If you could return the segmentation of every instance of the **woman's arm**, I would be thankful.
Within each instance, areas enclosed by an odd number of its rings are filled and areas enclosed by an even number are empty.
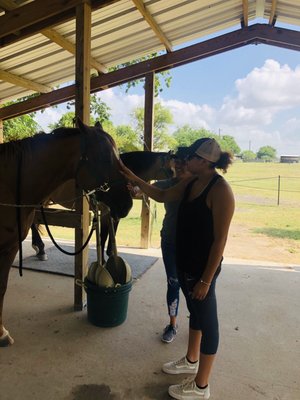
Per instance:
[[[214,240],[209,255],[208,261],[205,269],[200,281],[195,285],[193,295],[194,293],[194,298],[200,299],[198,300],[204,299],[209,289],[209,286],[221,261],[226,243],[229,229],[235,206],[234,197],[230,187],[226,181],[222,181],[213,188],[211,192],[211,199],[210,201],[214,224]]]
[[[161,189],[151,184],[146,182],[142,179],[137,176],[129,169],[122,163],[121,166],[122,172],[125,177],[135,185],[139,186],[142,191],[148,196],[158,202],[166,202],[180,200],[182,197],[186,186],[194,177],[190,177],[186,179],[182,180],[177,184],[167,189]]]

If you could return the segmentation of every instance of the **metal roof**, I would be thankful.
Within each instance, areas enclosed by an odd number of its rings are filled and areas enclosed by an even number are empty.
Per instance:
[[[257,20],[278,27],[282,24],[291,24],[293,30],[299,31],[300,21],[300,0],[143,0],[120,0],[118,1],[92,1],[91,64],[91,73],[105,74],[109,69],[155,52],[170,53],[178,48],[182,48],[193,42],[201,42],[211,35],[218,36],[226,31],[248,26]],[[47,93],[64,84],[75,80],[75,30],[76,20],[74,10],[79,1],[45,0],[0,0],[0,103],[36,93]],[[57,7],[61,7],[61,12],[57,12]],[[69,9],[64,5],[69,2]]]

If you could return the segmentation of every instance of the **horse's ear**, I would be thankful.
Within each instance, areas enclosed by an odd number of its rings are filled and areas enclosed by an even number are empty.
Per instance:
[[[85,132],[86,128],[86,126],[78,116],[77,118],[77,125],[79,129],[83,132]]]
[[[99,122],[101,121],[97,121],[95,125],[95,127],[100,128],[102,131],[103,129],[103,127],[101,123]]]

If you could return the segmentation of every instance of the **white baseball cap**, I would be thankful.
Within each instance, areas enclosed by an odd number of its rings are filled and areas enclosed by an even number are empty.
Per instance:
[[[219,145],[215,139],[211,138],[201,138],[196,141],[189,147],[188,152],[189,155],[195,154],[211,162],[216,162],[220,159],[221,153],[221,149]]]

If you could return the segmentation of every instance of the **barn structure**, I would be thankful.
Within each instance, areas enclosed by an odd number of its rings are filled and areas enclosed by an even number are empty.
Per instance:
[[[280,158],[280,163],[299,163],[300,159],[300,156],[298,155],[281,155]]]
[[[244,46],[260,43],[300,51],[300,5],[299,0],[156,0],[0,0],[0,103],[4,103],[31,95],[31,98],[9,105],[3,105],[0,109],[0,141],[2,121],[75,99],[76,113],[85,123],[89,123],[89,95],[139,78],[145,78],[145,109],[144,138],[146,148],[152,149],[154,80],[156,73]],[[85,200],[79,200],[75,211],[83,216],[84,223],[76,228],[76,247],[79,248],[86,238],[88,229],[88,208]],[[86,253],[75,257],[75,279],[82,279],[86,271]],[[148,210],[143,208],[142,246],[147,247],[149,223]],[[75,297],[75,309],[81,309],[83,302],[82,288],[74,285]],[[155,53],[159,54],[134,65],[133,60]]]

